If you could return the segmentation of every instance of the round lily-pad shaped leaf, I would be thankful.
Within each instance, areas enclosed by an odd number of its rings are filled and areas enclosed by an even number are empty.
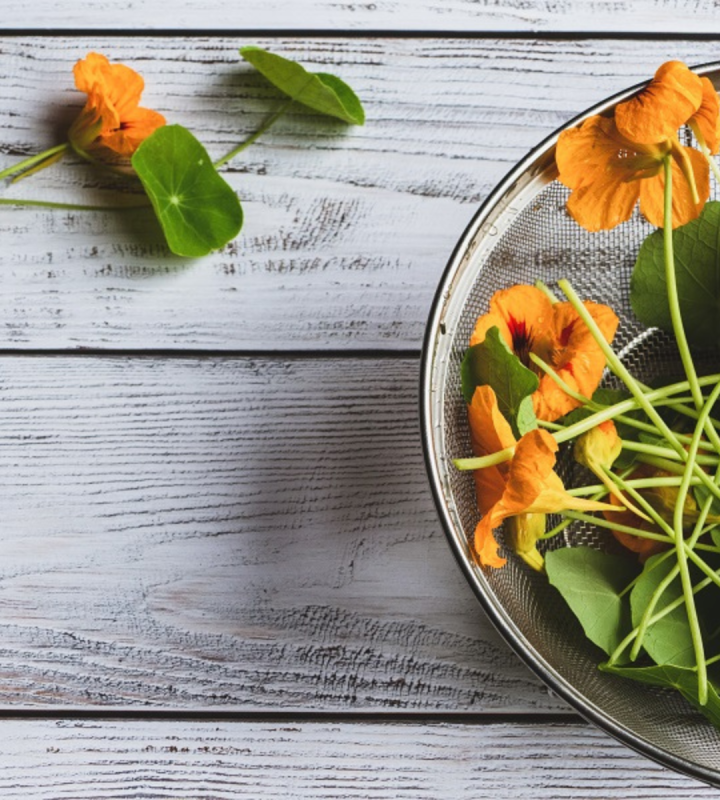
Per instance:
[[[242,227],[243,217],[242,207],[236,193],[217,172],[203,145],[185,128],[179,125],[170,125],[159,128],[142,143],[132,157],[132,163],[152,204],[171,251],[180,256],[201,257],[219,248],[236,237]]]
[[[333,116],[351,124],[364,125],[365,115],[361,102],[351,88],[338,77],[325,73],[312,73],[304,69],[300,64],[255,46],[248,46],[240,49],[241,56],[253,66],[277,88],[297,102],[323,114]]]

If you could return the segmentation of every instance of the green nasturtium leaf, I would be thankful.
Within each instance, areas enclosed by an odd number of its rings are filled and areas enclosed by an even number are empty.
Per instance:
[[[693,495],[699,510],[703,506],[710,494],[710,490],[705,486],[701,484],[693,487]],[[720,501],[717,497],[713,496],[711,502],[709,513],[710,517],[720,517]],[[720,541],[715,541],[715,537],[716,529],[712,529],[713,542],[720,547]]]
[[[680,692],[682,696],[708,718],[716,727],[720,727],[720,696],[714,682],[708,681],[708,703],[704,706],[700,706],[698,692],[698,675],[695,669],[668,664],[645,667],[626,667],[604,664],[599,666],[602,671],[657,687],[672,688]]]
[[[716,527],[711,530],[711,538],[715,546],[720,548],[720,530]]]
[[[691,634],[685,604],[683,603],[647,628],[643,641],[643,647],[656,664],[671,664],[683,667],[694,667],[696,662]],[[642,573],[630,594],[630,602],[633,627],[640,624],[644,612],[657,588],[676,564],[676,560],[655,555],[647,559]],[[666,588],[656,605],[654,613],[660,612],[667,605],[683,596],[682,586],[680,577],[676,576],[675,580]]]
[[[720,202],[708,202],[698,218],[673,231],[673,243],[679,303],[688,341],[698,346],[720,345]],[[641,246],[631,279],[630,299],[633,310],[638,319],[646,325],[672,332],[666,285],[663,231],[656,231],[647,237]]]
[[[236,193],[217,172],[205,148],[188,130],[179,125],[167,125],[159,128],[142,143],[132,157],[132,163],[152,204],[171,251],[180,256],[199,257],[219,248],[237,236],[242,226],[243,216],[241,205]]]
[[[325,73],[311,73],[294,61],[274,54],[255,46],[248,46],[240,49],[240,55],[282,92],[297,102],[320,113],[338,118],[350,124],[363,125],[365,121],[365,114],[361,102],[351,88],[338,77]]]
[[[545,566],[550,583],[557,588],[581,624],[587,637],[608,654],[612,654],[623,639],[632,630],[629,596],[620,594],[638,574],[638,567],[631,559],[604,553],[589,547],[572,547],[548,552],[545,556]]]
[[[483,342],[468,348],[461,365],[461,378],[463,395],[468,405],[472,399],[476,386],[488,385],[494,390],[498,401],[498,407],[510,424],[517,438],[538,427],[530,396],[538,388],[539,380],[536,374],[522,364],[520,360],[512,351],[502,337],[497,327],[489,329]]]

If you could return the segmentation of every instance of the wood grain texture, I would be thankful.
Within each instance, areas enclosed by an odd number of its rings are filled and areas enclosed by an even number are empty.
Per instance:
[[[714,798],[718,791],[652,763],[582,723],[572,725],[515,723],[478,725],[435,723],[402,724],[280,721],[275,722],[68,720],[3,720],[0,741],[0,791],[5,800],[48,800],[52,798],[172,798],[176,800],[235,800],[239,798],[300,798],[332,800],[428,800],[447,797],[456,800],[536,800],[541,797],[576,800]]]
[[[152,220],[139,213],[97,214],[0,209],[0,348],[158,348],[273,351],[287,349],[418,349],[436,284],[458,238],[480,202],[505,172],[541,139],[585,107],[651,74],[659,62],[674,56],[696,63],[720,57],[718,46],[712,42],[453,40],[276,38],[259,43],[348,80],[367,104],[368,122],[364,128],[350,128],[300,112],[285,119],[225,172],[245,203],[246,221],[243,235],[219,253],[195,262],[169,257]],[[4,165],[60,141],[83,100],[72,87],[71,65],[92,48],[142,70],[147,84],[144,102],[194,130],[216,158],[258,126],[277,100],[264,81],[238,62],[237,49],[247,38],[11,38],[0,38],[0,162]],[[47,199],[115,202],[96,172],[69,160],[4,191]]]
[[[0,706],[145,706],[177,709],[222,708],[333,710],[565,711],[527,671],[494,632],[456,566],[437,520],[422,462],[416,415],[416,360],[331,359],[297,360],[7,357],[2,360],[0,434]]]
[[[586,31],[691,34],[720,32],[716,4],[709,0],[567,0],[558,3],[535,0],[426,0],[415,3],[405,0],[389,3],[348,0],[270,0],[229,4],[214,0],[199,3],[192,0],[176,0],[169,15],[167,5],[159,0],[135,0],[130,7],[104,0],[87,5],[74,0],[37,0],[31,7],[16,0],[5,0],[3,7],[9,26],[22,29],[99,29],[252,30],[397,31],[456,31],[482,33],[493,31],[541,32],[548,31],[582,32]]]

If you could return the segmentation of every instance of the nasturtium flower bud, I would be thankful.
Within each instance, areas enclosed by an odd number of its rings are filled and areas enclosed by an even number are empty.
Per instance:
[[[506,541],[510,548],[518,555],[533,569],[539,572],[544,569],[544,560],[537,548],[536,544],[540,536],[546,532],[546,515],[542,513],[525,513],[509,518],[506,522]]]
[[[622,441],[618,435],[614,423],[610,420],[595,427],[578,437],[575,442],[573,454],[576,461],[598,475],[610,469],[622,450]]]

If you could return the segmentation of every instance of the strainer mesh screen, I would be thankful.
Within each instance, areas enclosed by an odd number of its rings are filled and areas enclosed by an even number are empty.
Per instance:
[[[681,370],[672,338],[657,332],[648,334],[634,318],[629,304],[629,279],[639,245],[652,228],[639,216],[611,231],[592,234],[581,229],[566,213],[567,190],[555,181],[543,188],[513,220],[488,251],[487,247],[467,264],[475,279],[454,327],[439,346],[448,360],[446,384],[443,388],[444,446],[448,461],[443,460],[446,498],[468,540],[479,518],[471,473],[457,472],[448,459],[471,455],[465,404],[460,393],[460,365],[476,318],[487,311],[490,297],[496,290],[542,278],[552,289],[559,278],[568,278],[581,298],[609,304],[621,319],[614,346],[637,379],[648,382],[660,376],[677,377]],[[582,629],[546,577],[530,570],[513,555],[503,569],[488,569],[484,576],[497,604],[503,607],[532,647],[572,686],[610,718],[635,735],[671,754],[717,772],[720,781],[720,734],[674,692],[659,690],[602,673],[596,668],[605,655],[585,638]],[[569,529],[565,541],[554,541],[550,546],[582,543],[606,549],[618,546],[605,532],[578,523]],[[558,472],[568,486],[581,477],[567,451],[560,454]]]

